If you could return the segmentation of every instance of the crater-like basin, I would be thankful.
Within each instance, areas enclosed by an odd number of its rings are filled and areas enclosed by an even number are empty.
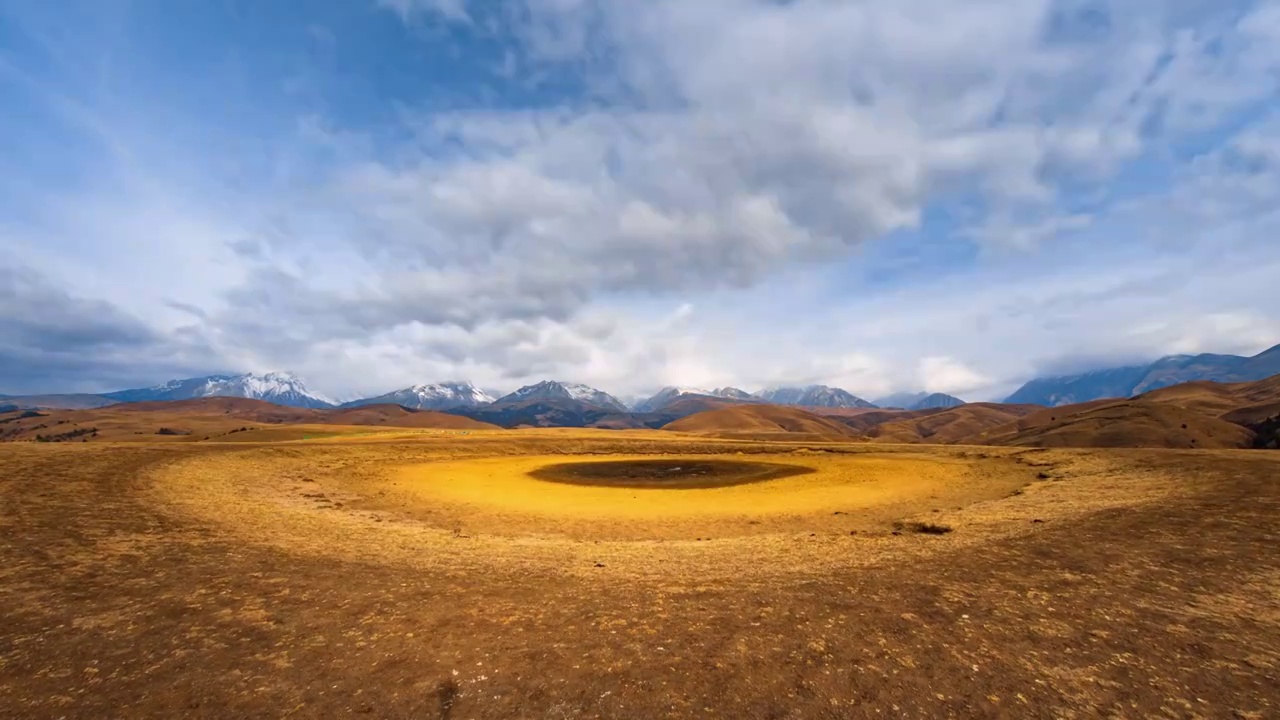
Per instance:
[[[575,485],[653,489],[703,489],[735,486],[784,478],[815,472],[812,468],[786,464],[733,460],[689,459],[646,459],[640,460],[577,462],[548,465],[531,472],[530,476],[543,481]]]

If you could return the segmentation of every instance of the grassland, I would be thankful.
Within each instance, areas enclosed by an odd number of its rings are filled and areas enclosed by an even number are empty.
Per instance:
[[[0,716],[5,717],[615,717],[1275,717],[1280,700],[1280,454],[1258,451],[1091,450],[873,445],[849,442],[747,442],[645,431],[400,431],[326,426],[332,437],[288,440],[279,427],[226,442],[15,443],[0,448]],[[804,467],[812,472],[751,484],[688,490],[576,486],[538,481],[528,473],[552,463],[655,458],[742,458]]]

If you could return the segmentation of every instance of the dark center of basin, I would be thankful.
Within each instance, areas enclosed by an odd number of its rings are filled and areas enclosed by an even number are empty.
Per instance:
[[[567,484],[632,488],[675,489],[701,489],[732,486],[777,479],[814,472],[811,468],[783,464],[729,460],[681,459],[662,459],[658,460],[641,460],[561,463],[543,467],[529,474],[536,479]]]

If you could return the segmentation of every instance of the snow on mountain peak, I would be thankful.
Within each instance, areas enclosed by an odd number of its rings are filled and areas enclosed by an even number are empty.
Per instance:
[[[545,400],[556,399],[570,399],[598,407],[625,412],[627,407],[612,395],[583,384],[547,380],[523,387],[498,400],[500,402],[539,399]]]
[[[488,404],[494,401],[493,397],[469,382],[461,381],[450,381],[441,383],[417,384],[375,397],[358,399],[345,403],[342,407],[355,407],[376,404],[396,404],[410,408],[428,410],[446,410],[475,407]]]
[[[237,397],[263,400],[283,405],[312,408],[330,407],[333,403],[322,395],[308,391],[302,382],[295,374],[288,372],[271,372],[266,374],[217,375],[173,380],[148,388],[124,390],[106,394],[108,398],[122,402],[166,401],[213,397]]]
[[[248,373],[237,376],[212,376],[205,379],[204,387],[197,391],[200,396],[231,396],[258,399],[286,404],[295,404],[306,407],[317,405],[333,405],[332,401],[323,395],[309,391],[299,377],[292,372],[282,371],[274,371],[261,374]]]

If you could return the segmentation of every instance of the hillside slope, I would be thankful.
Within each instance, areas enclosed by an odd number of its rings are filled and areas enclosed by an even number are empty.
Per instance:
[[[1210,381],[1222,383],[1234,383],[1258,381],[1280,373],[1280,344],[1251,357],[1215,354],[1167,356],[1147,365],[1138,365],[1099,370],[1083,374],[1033,379],[1006,399],[1005,403],[1031,403],[1049,406],[1063,406],[1107,398],[1127,398],[1157,389],[1195,381]]]
[[[418,411],[394,405],[381,405],[342,410],[322,410],[282,406],[259,400],[229,397],[211,397],[192,400],[117,404],[97,409],[0,412],[0,441],[75,442],[112,441],[198,441],[234,434],[237,439],[252,440],[254,435],[242,431],[264,428],[335,426],[379,426],[391,428],[431,428],[465,430],[498,429],[491,425],[460,416],[430,411]]]
[[[1058,416],[1056,420],[1010,434],[994,434],[984,439],[993,444],[1040,447],[1121,447],[1223,449],[1249,447],[1255,434],[1245,427],[1179,406],[1150,401],[1121,401],[1099,404]]]
[[[835,439],[848,439],[857,435],[852,429],[833,419],[817,415],[797,408],[768,405],[744,404],[696,413],[666,425],[662,429],[670,431],[737,437],[748,436],[770,436],[786,434]]]
[[[966,442],[1043,447],[1154,447],[1177,448],[1237,448],[1254,446],[1258,429],[1270,418],[1280,415],[1280,375],[1255,382],[1228,384],[1204,381],[1187,383],[1160,389],[1129,399],[1100,400],[1038,411],[1008,424],[980,434]]]
[[[498,426],[458,415],[428,410],[416,410],[393,404],[375,404],[346,409],[340,409],[327,412],[322,420],[323,424],[344,425],[384,425],[390,427],[454,429],[463,430],[498,430]]]
[[[1032,405],[1013,405],[993,403],[972,403],[949,408],[903,412],[898,417],[886,416],[885,421],[865,429],[867,436],[882,442],[909,443],[921,442],[947,444],[966,442],[981,432],[1003,425],[1042,408]],[[854,417],[852,421],[857,422],[860,418]]]

